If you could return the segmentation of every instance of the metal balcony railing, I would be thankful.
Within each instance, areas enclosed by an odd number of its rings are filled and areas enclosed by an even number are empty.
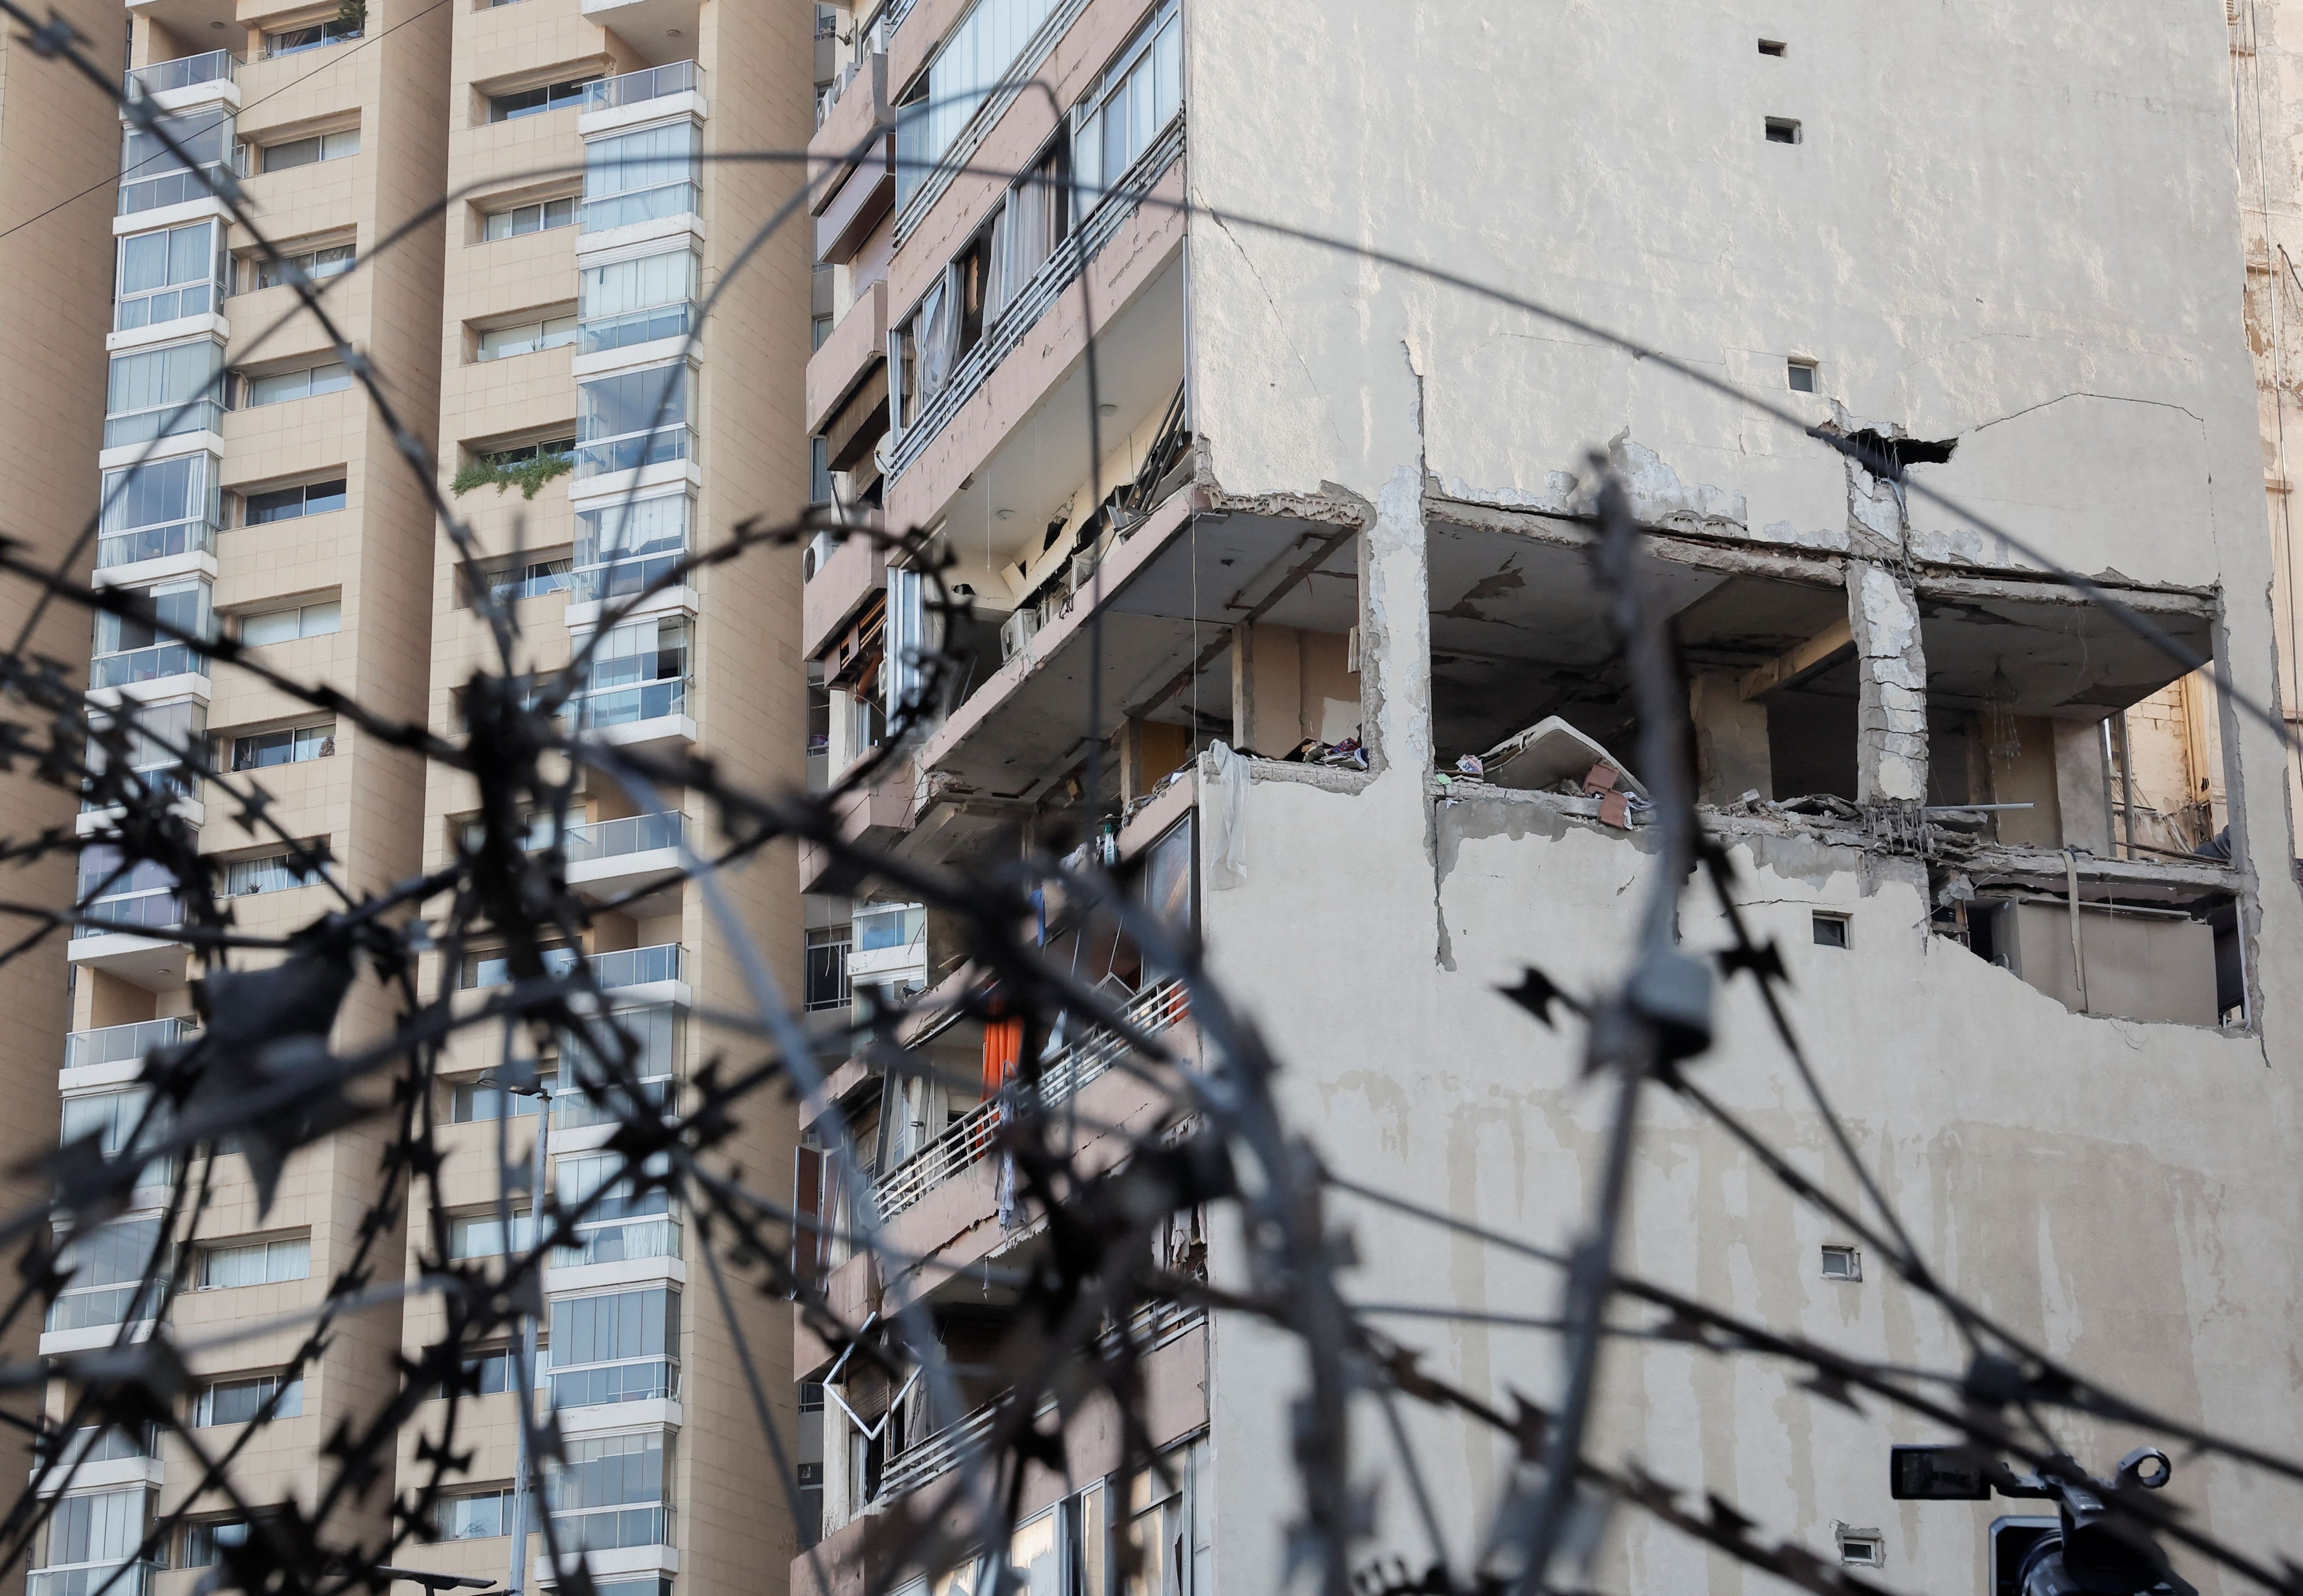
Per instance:
[[[883,1222],[895,1217],[987,1155],[1008,1104],[1005,1095],[990,1099],[954,1122],[936,1140],[876,1184],[872,1194],[877,1215]],[[1127,1055],[1131,1046],[1116,1033],[1097,1029],[1047,1063],[1036,1089],[1038,1105],[1049,1108],[1069,1098]],[[1182,980],[1174,979],[1148,987],[1131,1001],[1124,1011],[1130,1023],[1143,1031],[1156,1032],[1172,1027],[1188,1016],[1188,995]],[[1035,1090],[1018,1085],[1017,1092]]]
[[[889,1463],[883,1470],[875,1500],[892,1499],[921,1487],[957,1467],[993,1428],[1006,1398],[991,1402],[933,1433]]]
[[[679,812],[664,812],[569,825],[563,834],[563,849],[570,865],[682,846],[688,836],[688,817]]]
[[[154,63],[126,72],[123,93],[133,101],[156,94],[210,81],[232,81],[241,60],[229,50],[221,49]]]
[[[701,75],[696,63],[691,59],[595,80],[585,86],[579,110],[582,114],[618,108],[663,97],[697,89]]]
[[[139,1060],[154,1049],[173,1044],[190,1034],[196,1027],[184,1018],[171,1018],[75,1032],[68,1034],[65,1068],[95,1065]]]

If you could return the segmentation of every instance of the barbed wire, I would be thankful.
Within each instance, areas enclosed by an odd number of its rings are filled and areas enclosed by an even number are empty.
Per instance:
[[[89,1450],[72,1439],[115,1428],[164,1432],[193,1465],[186,1507],[156,1516],[135,1554],[84,1596],[106,1596],[215,1493],[248,1527],[199,1589],[327,1595],[381,1584],[469,1476],[475,1354],[518,1339],[539,1313],[544,1270],[613,1199],[686,1214],[773,1466],[775,1497],[797,1519],[802,1485],[738,1301],[747,1293],[791,1303],[822,1347],[959,1414],[957,1375],[920,1293],[856,1316],[804,1266],[828,1242],[867,1261],[887,1283],[931,1269],[994,1279],[1013,1295],[1009,1325],[987,1364],[1000,1396],[965,1467],[888,1507],[862,1539],[867,1588],[986,1561],[992,1596],[1017,1587],[1004,1554],[1022,1514],[1027,1471],[1065,1465],[1063,1423],[1108,1402],[1121,1434],[1121,1474],[1170,1466],[1147,1414],[1144,1375],[1155,1323],[1174,1312],[1251,1315],[1283,1332],[1301,1361],[1288,1442],[1298,1499],[1286,1575],[1340,1593],[1580,1590],[1607,1505],[1650,1517],[1745,1566],[1820,1594],[1881,1589],[1759,1525],[1718,1495],[1603,1461],[1590,1442],[1601,1357],[1611,1342],[1676,1343],[1785,1366],[1809,1392],[1863,1414],[1860,1397],[1996,1457],[2069,1474],[2049,1417],[2082,1414],[2147,1430],[2191,1450],[2302,1483],[2303,1465],[2116,1394],[1987,1313],[1926,1261],[1823,1089],[1792,1021],[1782,954],[1743,916],[1734,868],[1696,805],[1671,614],[1643,570],[1649,536],[1604,458],[1591,460],[1590,556],[1636,705],[1658,848],[1646,862],[1638,948],[1620,979],[1573,994],[1531,967],[1508,995],[1542,1023],[1583,1026],[1583,1074],[1611,1092],[1600,1178],[1571,1249],[1562,1252],[1386,1193],[1328,1169],[1272,1084],[1282,1065],[1210,967],[1203,950],[1137,898],[1131,867],[1084,849],[931,866],[849,836],[843,801],[873,788],[955,707],[975,664],[963,642],[973,606],[948,586],[944,540],[827,511],[763,512],[604,605],[570,660],[545,667],[532,657],[516,602],[485,579],[493,554],[442,490],[431,448],[403,424],[382,375],[329,317],[333,279],[313,283],[269,239],[220,168],[205,175],[234,222],[295,291],[249,352],[308,311],[362,387],[452,547],[494,658],[455,698],[460,736],[287,674],[233,638],[172,622],[140,595],[73,579],[112,495],[58,561],[46,537],[0,548],[0,577],[36,596],[0,686],[24,717],[4,724],[0,759],[107,817],[95,835],[116,860],[64,903],[0,902],[30,927],[0,959],[78,927],[117,926],[99,908],[109,891],[148,866],[173,883],[182,922],[156,931],[202,960],[197,1036],[152,1049],[136,1125],[59,1146],[44,1167],[54,1191],[0,1221],[21,1283],[0,1313],[0,1334],[47,1308],[84,1267],[78,1255],[168,1170],[128,1316],[110,1345],[0,1367],[0,1389],[58,1392],[62,1422],[36,1427],[34,1477],[0,1524],[13,1567],[31,1558]],[[885,739],[821,792],[754,790],[702,752],[617,745],[570,713],[603,637],[697,572],[788,555],[801,542],[865,539],[891,565],[918,572],[937,641],[905,660],[917,682],[897,700]],[[212,665],[230,666],[386,747],[469,778],[472,823],[438,867],[361,891],[292,832],[257,775],[223,767],[131,704],[93,708],[72,666],[25,652],[40,613],[57,604],[144,625]],[[1620,1266],[1617,1241],[1631,1209],[1630,1161],[1654,1090],[1683,1102],[1936,1304],[1967,1361],[1959,1370],[1885,1366],[1725,1311]],[[317,1305],[228,1336],[305,1327],[250,1421],[219,1450],[187,1423],[188,1358],[215,1346],[168,1328],[168,1307],[189,1287],[221,1156],[242,1156],[267,1210],[290,1159],[357,1123],[387,1127],[375,1190]],[[734,955],[744,1008],[697,1012],[720,1043],[670,1097],[640,1075],[644,1048],[581,946],[598,906],[569,886],[567,842],[582,779],[620,789],[642,814],[686,793],[710,812],[710,853],[683,840],[671,880],[695,892]],[[988,1144],[1040,1245],[1026,1264],[951,1263],[890,1240],[865,1174],[872,1161],[826,1092],[831,1067],[949,1080],[926,1051],[924,1022],[998,1018],[1021,1026]],[[803,842],[845,878],[926,905],[953,927],[964,978],[831,1025],[802,1017],[722,878],[776,845]],[[577,1195],[512,1159],[507,1099],[496,1116],[499,1254],[457,1257],[435,1118],[442,1071],[457,1043],[493,1034],[500,1094],[536,1085],[537,1059],[556,1049],[560,1095],[610,1122],[621,1179]],[[2284,720],[2104,586],[1914,479],[1878,444],[1808,425],[1700,368],[1521,295],[1358,242],[1133,191],[1129,198],[1347,254],[1582,333],[1787,425],[2000,539],[2287,740]],[[284,1398],[347,1319],[433,1299],[440,1334],[397,1359],[398,1389],[371,1411],[343,1419],[320,1448],[331,1469],[305,1503],[249,1499],[238,1475]],[[1335,1200],[1375,1205],[1560,1273],[1559,1305],[1548,1317],[1444,1304],[1353,1303]],[[1861,1206],[1839,1200],[1688,1073],[1712,1044],[1717,985],[1747,979]],[[197,831],[177,812],[182,781],[327,888],[332,907],[297,930],[240,930]],[[1484,1322],[1558,1337],[1565,1374],[1556,1404],[1468,1389],[1374,1321]],[[1494,1433],[1516,1460],[1479,1546],[1454,1557],[1401,1406],[1415,1405]],[[838,1164],[837,1209],[810,1213],[747,1186],[738,1155],[746,1126],[807,1106]],[[1373,1397],[1431,1559],[1421,1570],[1375,1548],[1352,1414]],[[1150,969],[1173,973],[1190,1032],[1150,1019],[1050,954],[1066,938],[1125,937]],[[1156,1095],[1141,1124],[1089,1124],[1075,1093],[1048,1089],[1062,1055],[1087,1034]],[[2244,1580],[2303,1596],[2303,1581],[2131,1490],[2106,1506],[2140,1535],[2164,1536]],[[197,167],[147,99],[116,93],[62,21],[0,1],[28,44],[115,99],[131,125]],[[533,1487],[565,1458],[522,1354],[512,1389]],[[1177,1260],[1159,1244],[1177,1215],[1236,1214],[1239,1256]],[[689,352],[720,298],[814,195],[804,183],[754,230],[697,310]],[[1708,961],[1683,950],[1676,917],[1694,873],[1702,872],[1731,943]],[[511,173],[448,193],[405,220],[353,265],[365,270],[467,196],[502,186]],[[592,1579],[550,1511],[536,1520],[548,1563],[574,1596]],[[1091,759],[1103,735],[1100,562],[1089,604]],[[74,855],[89,840],[72,826],[0,843],[0,861]],[[1084,270],[1091,482],[1101,465],[1097,333]],[[501,958],[507,978],[476,1002],[450,979],[469,954]],[[353,1036],[347,1000],[364,983],[391,996],[381,1034]],[[704,161],[798,164],[805,151],[715,152]],[[1123,1152],[1089,1161],[1085,1124]],[[1092,823],[1100,783],[1092,764],[1082,810]],[[1131,1575],[1140,1551],[1120,1536],[1114,1555]],[[971,174],[1033,182],[1032,174],[964,165]]]

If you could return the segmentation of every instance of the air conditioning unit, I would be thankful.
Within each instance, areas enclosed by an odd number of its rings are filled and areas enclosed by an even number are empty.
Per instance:
[[[1001,626],[1000,636],[1002,661],[1011,658],[1025,648],[1042,625],[1039,606],[1032,605],[1017,609]]]

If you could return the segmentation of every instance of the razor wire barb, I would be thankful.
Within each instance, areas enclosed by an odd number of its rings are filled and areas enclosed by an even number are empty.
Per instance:
[[[2154,1429],[2195,1451],[2303,1483],[2303,1465],[2155,1412],[2084,1378],[1959,1296],[1922,1256],[1860,1157],[1793,1027],[1784,965],[1738,910],[1728,856],[1704,832],[1684,761],[1686,698],[1667,615],[1641,579],[1645,533],[1603,460],[1591,554],[1639,705],[1661,849],[1649,868],[1638,949],[1620,980],[1588,996],[1533,970],[1506,996],[1553,1024],[1564,1008],[1584,1025],[1584,1075],[1611,1091],[1604,1159],[1590,1207],[1565,1253],[1424,1208],[1329,1172],[1272,1088],[1280,1063],[1191,944],[1084,849],[964,868],[925,867],[843,833],[839,802],[894,768],[953,705],[975,663],[957,641],[970,609],[946,587],[950,553],[937,538],[820,514],[776,520],[764,513],[653,576],[642,592],[606,607],[590,640],[563,666],[530,658],[514,602],[494,592],[427,447],[396,418],[378,374],[327,316],[333,283],[285,271],[308,310],[384,418],[461,565],[494,649],[457,693],[460,738],[272,668],[234,640],[171,624],[139,598],[68,575],[100,521],[91,519],[60,566],[0,548],[0,578],[60,605],[134,619],[389,747],[462,773],[477,793],[475,820],[438,867],[377,890],[354,890],[319,848],[283,828],[257,775],[222,767],[200,739],[172,737],[127,705],[93,711],[70,666],[26,653],[0,654],[0,688],[21,719],[0,729],[0,758],[108,814],[109,866],[66,903],[0,903],[29,927],[1,959],[72,928],[107,925],[97,900],[145,866],[173,882],[183,919],[165,932],[204,965],[198,1034],[154,1048],[136,1126],[59,1146],[42,1168],[50,1197],[0,1220],[22,1279],[1,1312],[0,1332],[46,1310],[82,1266],[77,1249],[165,1171],[164,1205],[125,1285],[156,1327],[140,1339],[124,1320],[110,1345],[0,1367],[0,1389],[62,1394],[60,1423],[0,1416],[34,1432],[35,1471],[0,1525],[8,1567],[22,1566],[81,1466],[74,1435],[149,1427],[167,1433],[194,1464],[189,1503],[227,1507],[249,1526],[201,1589],[329,1595],[390,1578],[467,1470],[475,1357],[533,1316],[544,1270],[609,1200],[610,1186],[528,1190],[526,1246],[517,1244],[515,1196],[527,1187],[499,1136],[494,1258],[454,1257],[437,1124],[439,1073],[463,1036],[495,1037],[500,1091],[529,1084],[545,1051],[560,1049],[561,1096],[612,1123],[626,1195],[688,1215],[777,1475],[775,1496],[796,1516],[800,1486],[773,1417],[768,1372],[743,1338],[739,1294],[790,1302],[813,1334],[891,1386],[918,1379],[957,1418],[957,1382],[919,1293],[900,1293],[890,1316],[841,1313],[820,1270],[800,1261],[832,1242],[868,1255],[889,1281],[977,1273],[1013,1294],[1013,1322],[988,1364],[1000,1395],[966,1465],[893,1505],[863,1541],[876,1592],[982,1558],[992,1596],[1017,1582],[1000,1550],[1021,1515],[1028,1471],[1062,1469],[1065,1423],[1108,1403],[1122,1436],[1123,1474],[1167,1466],[1150,1427],[1143,1363],[1165,1315],[1222,1312],[1270,1323],[1295,1346],[1303,1381],[1289,1416],[1298,1501],[1287,1543],[1290,1578],[1342,1593],[1575,1592],[1606,1507],[1645,1514],[1746,1566],[1825,1595],[1879,1588],[1760,1527],[1717,1494],[1689,1495],[1590,1443],[1590,1414],[1605,1347],[1624,1338],[1786,1365],[1823,1397],[1861,1412],[1861,1397],[2035,1468],[2064,1460],[2049,1420],[2058,1411]],[[700,570],[786,556],[806,538],[869,538],[890,563],[921,573],[933,645],[877,748],[823,792],[755,791],[731,781],[708,756],[620,747],[589,731],[569,701],[587,681],[592,648],[620,620]],[[1963,1369],[1881,1366],[1726,1312],[1624,1271],[1618,1240],[1642,1102],[1658,1090],[1750,1152],[1794,1196],[1845,1226],[1940,1308],[1969,1351]],[[752,1188],[731,1154],[747,1117],[823,1108],[829,1066],[860,1053],[883,1071],[934,1079],[923,1035],[936,1024],[995,1013],[1021,1026],[1017,1080],[998,1098],[989,1147],[1010,1178],[1037,1250],[1017,1263],[950,1266],[889,1241],[848,1126],[824,1112],[845,1200],[808,1214]],[[218,1159],[247,1159],[263,1205],[291,1156],[356,1123],[384,1127],[376,1192],[276,1385],[240,1434],[214,1449],[187,1419],[188,1357],[167,1306],[192,1284],[199,1220],[211,1208]],[[566,842],[581,778],[619,787],[644,813],[686,793],[713,817],[710,852],[682,841],[677,879],[696,890],[735,950],[747,1007],[697,1016],[720,1041],[670,1096],[639,1075],[643,1043],[613,1013],[595,958],[576,950],[597,907],[570,891]],[[831,1026],[805,1023],[721,883],[767,848],[805,841],[837,871],[929,906],[957,927],[966,977]],[[1523,1326],[1560,1338],[1565,1379],[1556,1406],[1497,1397],[1429,1372],[1423,1355],[1377,1320],[1479,1317],[1471,1310],[1348,1301],[1339,1281],[1352,1262],[1338,1198],[1559,1271],[1559,1310]],[[423,1297],[436,1307],[440,1334],[398,1359],[399,1387],[320,1450],[331,1471],[307,1501],[252,1501],[235,1467],[278,1417],[288,1388],[350,1316]],[[1834,1198],[1688,1071],[1711,1042],[1716,984],[1748,977],[1862,1200]],[[214,862],[179,812],[180,782],[327,886],[327,911],[290,933],[240,930]],[[1451,1550],[1402,1418],[1416,1405],[1495,1432],[1516,1461],[1478,1545]],[[1184,203],[1185,212],[1342,251],[1590,334],[1797,426],[1795,418],[1708,374],[1528,299],[1363,245]],[[1154,1024],[1052,957],[1065,934],[1126,936],[1184,994],[1192,1041]],[[1371,1501],[1354,1469],[1354,1406],[1380,1405],[1398,1475],[1431,1542],[1421,1572],[1371,1542]],[[1050,1067],[1091,1034],[1154,1089],[1160,1109],[1144,1125],[1094,1124],[1071,1093],[1046,1091]],[[2116,1497],[2113,1507],[2265,1590],[2303,1584],[2150,1499]],[[1713,967],[1677,949],[1674,916],[1694,871],[1710,882],[1732,942]],[[2287,727],[2205,663],[2098,585],[2054,573],[2188,668],[2210,667],[2237,704],[2287,739]],[[1161,1246],[1165,1228],[1235,1209],[1237,1269]],[[81,41],[14,1],[0,9],[30,30],[26,42],[113,94]],[[798,210],[799,192],[753,232],[687,334],[691,349],[718,295]],[[550,1511],[537,1516],[545,1556],[574,1596],[591,1595]],[[72,827],[0,843],[0,860],[79,854]],[[225,175],[210,174],[234,220],[270,262],[285,262]],[[85,1595],[109,1596],[129,1568],[165,1549],[183,1514],[164,1515],[134,1558]],[[539,1471],[563,1454],[556,1420],[519,1410]],[[484,949],[507,979],[473,999],[449,977]],[[347,1001],[364,978],[392,1011],[381,1025],[349,1025]],[[173,133],[144,101],[121,101],[131,122],[189,165]],[[358,262],[419,239],[425,222],[461,195],[443,196]],[[411,1272],[394,1255],[405,1216],[421,1214]],[[1862,442],[1802,428],[1875,473]],[[1082,1157],[1082,1131],[1119,1140],[1125,1156]],[[797,163],[805,152],[759,151],[713,158]],[[1090,310],[1091,440],[1098,435]],[[176,775],[136,762],[157,747]]]

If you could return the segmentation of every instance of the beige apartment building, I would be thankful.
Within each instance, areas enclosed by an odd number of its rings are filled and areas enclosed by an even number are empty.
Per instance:
[[[202,167],[229,168],[287,265],[267,261],[204,180],[104,107],[101,253],[52,286],[89,327],[38,354],[79,364],[56,393],[82,395],[81,479],[22,512],[60,525],[105,502],[95,579],[142,591],[175,624],[236,637],[276,669],[457,736],[457,693],[474,668],[498,669],[426,486],[469,524],[487,587],[519,612],[522,671],[553,671],[605,626],[570,718],[615,747],[711,749],[734,781],[771,789],[805,781],[806,688],[797,671],[797,561],[773,552],[713,570],[626,612],[642,586],[748,516],[789,517],[808,500],[801,397],[811,279],[801,231],[770,238],[740,274],[730,266],[802,178],[797,164],[714,158],[806,144],[816,55],[807,8],[714,0],[306,1],[139,0],[130,7],[129,91],[151,102]],[[612,1195],[546,1275],[539,1379],[568,1442],[516,1558],[503,1509],[516,1471],[504,1347],[482,1350],[463,1434],[475,1459],[409,1563],[557,1585],[539,1518],[615,1592],[751,1585],[796,1549],[789,1512],[755,1496],[770,1456],[738,1371],[739,1342],[789,1406],[787,1320],[746,1291],[733,1327],[693,1263],[694,1232],[662,1198]],[[450,856],[473,808],[470,787],[132,623],[100,621],[87,652],[90,702],[179,744],[205,739],[218,763],[271,792],[277,834],[254,831],[152,747],[244,931],[278,933]],[[359,1222],[384,1194],[384,1119],[337,1133],[294,1157],[269,1208],[229,1150],[197,1223],[162,1237],[168,1169],[156,1164],[131,1212],[69,1246],[76,1271],[39,1338],[55,1354],[148,1333],[153,1305],[134,1283],[156,1244],[195,1250],[174,1331],[201,1338],[316,1304],[342,1270],[499,1256],[497,1036],[474,1036],[447,1060],[439,1089],[450,1233],[434,1236],[426,1210],[362,1243]],[[667,876],[715,840],[679,792],[643,793],[592,771],[560,845],[578,892],[600,908],[585,943],[667,1102],[716,1042],[688,1020],[690,1006],[750,1007],[736,950],[748,937],[797,984],[802,933],[789,850],[721,877],[734,924]],[[119,873],[106,812],[79,816],[95,925],[70,941],[71,997],[39,1070],[60,1085],[66,1136],[102,1128],[116,1148],[135,1124],[144,1054],[191,1033],[201,961],[175,939],[178,884],[148,866]],[[298,1380],[283,1377],[303,1330],[249,1334],[196,1355],[183,1423],[218,1430],[277,1415],[235,1471],[246,1501],[314,1503],[334,1473],[316,1464],[324,1436],[386,1402],[440,1313],[422,1296],[343,1322]],[[187,1457],[172,1440],[89,1432],[30,1578],[41,1596],[84,1596],[131,1563],[129,1591],[190,1592],[247,1528],[222,1496],[193,1497]],[[545,1057],[557,1187],[589,1192],[620,1178],[578,1059]],[[425,992],[483,1003],[503,963],[485,950],[421,971]],[[793,1131],[763,1104],[732,1150],[747,1163],[788,1164]],[[293,292],[294,273],[318,286],[336,329],[377,375],[380,404]],[[390,996],[364,979],[340,1027],[347,1039],[384,1026]],[[395,425],[437,452],[437,485],[418,480],[394,443]],[[380,1537],[392,1498],[375,1491],[342,1527]],[[326,846],[325,873],[299,871],[288,841]],[[402,1446],[403,1486],[418,1486],[417,1425]],[[524,1171],[536,1118],[511,1126]],[[148,1545],[156,1513],[184,1521]],[[11,75],[9,172],[19,170]],[[88,284],[115,284],[89,315]]]
[[[2296,703],[2273,627],[2233,148],[2232,55],[2277,13],[2038,4],[2000,18],[1737,2],[1660,21],[1578,7],[1186,0],[897,0],[841,16],[846,55],[814,139],[816,244],[833,317],[808,367],[808,428],[842,505],[941,538],[979,656],[963,698],[847,821],[924,865],[1080,843],[1085,825],[1209,955],[1281,1059],[1280,1096],[1333,1169],[1468,1220],[1564,1246],[1599,1163],[1601,1098],[1575,1091],[1581,1036],[1543,1031],[1496,993],[1531,962],[1579,992],[1618,978],[1649,869],[1633,713],[1585,556],[1601,453],[1628,485],[1690,664],[1706,822],[1731,848],[1752,922],[1784,947],[1804,1040],[1889,1198],[1958,1288],[2050,1349],[2181,1418],[2281,1448],[2298,1443],[2286,1359],[2293,1248],[2274,1244],[2239,1277],[2216,1263],[2240,1236],[2286,1236],[2299,901],[2293,815],[2276,739],[2051,573],[2085,571],[2268,702]],[[1179,1313],[1148,1326],[1154,1438],[1177,1467],[1126,1478],[1098,1414],[1075,1422],[1067,1472],[1033,1472],[1008,1560],[1034,1591],[1113,1589],[1102,1525],[1128,1526],[1160,1596],[1281,1588],[1297,1362],[1254,1323]],[[1991,1508],[1890,1503],[1885,1432],[1756,1365],[1631,1342],[1611,1349],[1597,1445],[1894,1585],[1982,1592]],[[856,1313],[924,1303],[954,1364],[980,1365],[1005,1323],[967,1265],[1029,1261],[1040,1228],[1001,1203],[979,1078],[997,1083],[1014,1043],[943,1003],[961,984],[927,922],[921,1038],[941,1077],[892,1080],[859,1058],[806,1137],[796,1203],[839,1208],[833,1155],[852,1147],[901,1271],[831,1248],[831,1296]],[[1953,1330],[1718,1134],[1659,1106],[1642,1141],[1624,1266],[1860,1355],[1956,1369]],[[876,1516],[965,1467],[1002,1393],[964,1382],[959,1413],[842,1363],[800,1330],[792,1363],[822,1462],[822,1545],[792,1582],[861,1592]],[[852,541],[810,564],[803,642],[835,777],[879,739],[922,621],[918,582]],[[1559,1300],[1551,1274],[1339,1200],[1357,1243],[1351,1297],[1543,1317]],[[1725,992],[1707,1087],[1821,1170],[1827,1144],[1748,992]],[[1556,1344],[1504,1325],[1382,1324],[1480,1395],[1550,1390]],[[1459,1575],[1510,1465],[1494,1439],[1434,1418],[1414,1431]],[[1652,1522],[1619,1514],[1590,1578],[1595,1589],[1747,1588],[1743,1574]],[[1047,1094],[1076,1098],[1082,1125],[1143,1124],[1158,1104],[1092,1035],[1049,1058]],[[2267,1545],[2279,1518],[2234,1478],[2195,1469],[2172,1489],[2245,1544]],[[1675,357],[1725,391],[1511,302],[1352,253],[1354,245],[1435,266]],[[1089,968],[1198,1048],[1172,987],[1121,948]],[[1369,1558],[1429,1562],[1410,1492],[1386,1486]],[[2281,79],[2261,110],[2275,173],[2299,124]],[[2138,1439],[2076,1423],[2067,1439],[2099,1471]],[[1691,895],[1680,927],[1693,950],[1725,945],[1711,905]],[[1877,472],[1805,434],[1871,435]],[[1218,1227],[1206,1267],[1235,1279],[1241,1246]],[[984,1589],[966,1568],[917,1588]]]

